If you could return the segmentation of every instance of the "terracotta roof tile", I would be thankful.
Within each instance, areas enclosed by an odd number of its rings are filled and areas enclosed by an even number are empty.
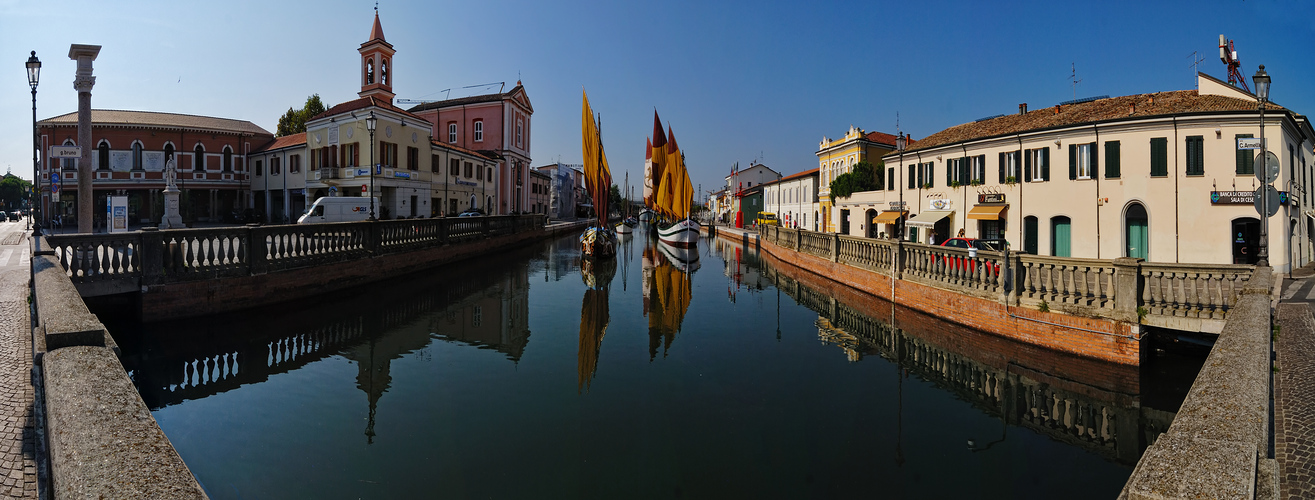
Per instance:
[[[378,99],[374,96],[367,96],[335,105],[324,112],[313,117],[307,121],[312,121],[327,117],[334,116],[369,107],[374,106],[400,113],[418,120],[427,122],[425,119],[408,111],[398,107],[385,100]]]
[[[249,121],[183,114],[143,111],[92,109],[92,122],[94,126],[103,126],[110,125],[179,128],[197,130],[264,135],[274,135]],[[78,120],[77,111],[39,121],[38,125],[76,125]]]
[[[303,145],[307,143],[306,132],[292,134],[287,136],[279,137],[253,150],[252,153],[257,153],[281,149],[294,146]]]
[[[1036,109],[1023,114],[1013,114],[954,126],[928,136],[906,148],[907,152],[987,138],[1117,119],[1145,118],[1201,112],[1248,111],[1257,109],[1255,102],[1216,95],[1199,95],[1197,90],[1182,90],[1098,99],[1087,102]],[[1283,111],[1282,107],[1271,105],[1270,107]]]
[[[763,183],[766,185],[774,184],[808,176],[813,175],[818,175],[821,168],[814,168],[814,169],[790,175],[771,182]]]
[[[498,93],[478,95],[421,104],[413,107],[408,110],[413,113],[423,111],[478,103],[499,101],[516,93],[523,86],[519,84],[506,93]]]

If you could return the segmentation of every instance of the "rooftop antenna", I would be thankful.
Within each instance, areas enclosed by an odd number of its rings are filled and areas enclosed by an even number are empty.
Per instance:
[[[1082,79],[1077,78],[1076,73],[1075,67],[1075,63],[1071,63],[1071,73],[1070,77],[1073,96],[1073,99],[1076,100],[1076,88],[1077,84],[1081,83]]]
[[[1193,79],[1195,83],[1197,89],[1199,92],[1199,80],[1194,77],[1199,71],[1199,63],[1204,61],[1204,57],[1200,55],[1198,51],[1193,51],[1189,56],[1192,60],[1191,66],[1193,67]]]
[[[1219,48],[1221,61],[1226,65],[1228,72],[1228,82],[1236,87],[1240,84],[1249,94],[1251,91],[1240,71],[1240,60],[1236,51],[1233,40],[1227,40],[1223,34],[1219,34]]]

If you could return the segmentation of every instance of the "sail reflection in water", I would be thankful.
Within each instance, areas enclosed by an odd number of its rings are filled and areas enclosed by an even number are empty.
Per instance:
[[[658,347],[662,346],[665,358],[676,335],[680,330],[692,298],[691,274],[699,268],[697,248],[678,248],[650,238],[643,254],[644,298],[644,312],[648,319],[650,360],[656,357]]]
[[[581,263],[581,277],[586,286],[581,307],[578,360],[578,390],[583,391],[591,382],[597,367],[599,354],[609,321],[609,295],[610,285],[616,271],[616,259],[594,259],[584,258]]]

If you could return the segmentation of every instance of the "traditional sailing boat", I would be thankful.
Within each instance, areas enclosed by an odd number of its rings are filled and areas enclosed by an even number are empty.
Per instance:
[[[700,224],[691,218],[693,187],[686,169],[683,152],[679,149],[672,131],[669,126],[664,137],[660,120],[655,110],[653,138],[650,138],[651,160],[645,164],[651,178],[646,180],[646,190],[652,185],[651,200],[646,192],[645,204],[661,215],[656,227],[659,240],[671,245],[683,247],[695,247],[699,237]]]
[[[609,203],[611,180],[610,172],[601,140],[600,123],[596,121],[587,99],[587,93],[583,93],[582,110],[582,149],[584,165],[583,177],[594,207],[597,219],[585,229],[579,238],[583,255],[589,258],[610,258],[615,256],[615,233],[606,221],[610,212]]]

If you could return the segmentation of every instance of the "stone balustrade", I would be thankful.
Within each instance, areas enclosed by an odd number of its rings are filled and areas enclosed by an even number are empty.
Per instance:
[[[1003,303],[1180,330],[1219,333],[1227,320],[1231,309],[1256,267],[1247,265],[1181,264],[1151,263],[1132,258],[1104,260],[1031,255],[1019,252],[975,251],[896,240],[855,237],[773,226],[761,226],[758,231],[762,240],[803,253],[888,276],[997,300]]]

